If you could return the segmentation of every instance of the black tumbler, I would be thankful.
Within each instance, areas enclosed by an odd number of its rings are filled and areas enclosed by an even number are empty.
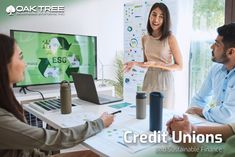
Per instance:
[[[149,117],[150,121],[150,131],[161,131],[162,129],[162,120],[163,104],[163,95],[159,92],[151,92],[150,95],[150,119]]]

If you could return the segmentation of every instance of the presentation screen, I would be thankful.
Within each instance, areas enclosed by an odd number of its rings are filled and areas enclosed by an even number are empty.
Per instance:
[[[92,74],[93,78],[96,79],[97,77],[97,63],[96,58],[97,42],[95,36],[90,36],[70,34],[55,33],[41,32],[30,31],[14,30],[10,30],[10,34],[15,39],[21,50],[23,55],[23,59],[26,65],[24,81],[15,84],[15,86],[20,87],[30,86],[37,85],[54,84],[59,83],[63,80],[66,80],[72,82],[72,78],[71,73],[75,72],[80,73]]]

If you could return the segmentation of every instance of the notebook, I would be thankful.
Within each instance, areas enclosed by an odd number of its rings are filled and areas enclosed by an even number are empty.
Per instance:
[[[102,95],[98,94],[92,75],[88,74],[78,73],[72,73],[72,75],[76,91],[77,91],[77,96],[82,100],[83,100],[94,103],[99,104],[105,104],[115,102],[122,101],[123,99],[106,95]]]

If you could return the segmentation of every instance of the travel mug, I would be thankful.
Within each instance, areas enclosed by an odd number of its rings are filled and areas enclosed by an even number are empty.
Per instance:
[[[70,84],[69,82],[64,80],[64,81],[61,82],[60,87],[60,92],[61,108],[61,113],[63,114],[67,114],[71,113],[72,104],[71,103],[71,91]]]
[[[136,119],[142,119],[146,118],[146,99],[147,97],[145,92],[137,92],[136,97]]]
[[[161,131],[162,129],[162,120],[163,104],[163,95],[159,92],[151,92],[150,95],[150,118],[149,116],[150,124],[150,131]]]

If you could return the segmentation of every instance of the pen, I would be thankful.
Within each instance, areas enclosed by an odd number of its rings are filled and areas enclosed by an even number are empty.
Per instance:
[[[118,113],[121,113],[121,110],[119,110],[110,114],[114,115]]]

